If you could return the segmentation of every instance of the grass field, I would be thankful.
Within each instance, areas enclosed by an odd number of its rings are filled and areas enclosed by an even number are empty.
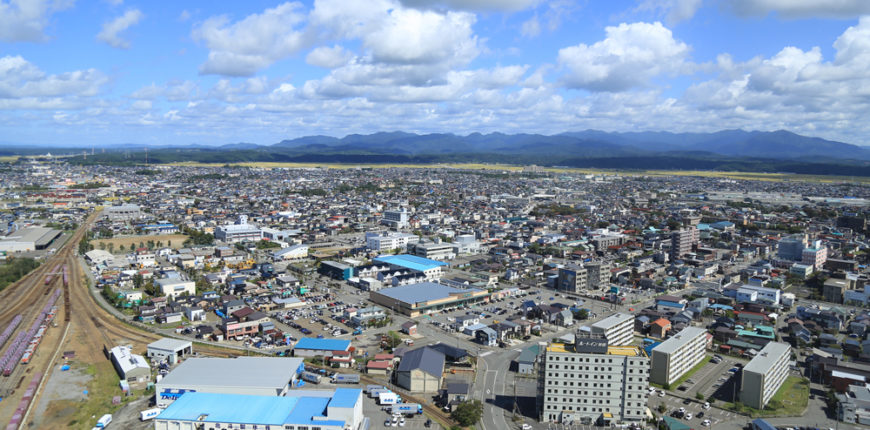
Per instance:
[[[12,163],[16,161],[21,157],[17,156],[0,156],[0,163]]]
[[[809,385],[807,381],[799,377],[789,376],[770,400],[764,410],[755,409],[741,404],[737,406],[733,403],[727,402],[720,404],[720,407],[740,412],[747,413],[752,417],[774,417],[778,416],[789,417],[802,415],[807,406],[809,398]]]
[[[182,234],[173,234],[171,235],[145,235],[125,237],[120,237],[104,239],[95,239],[90,242],[96,249],[102,249],[100,243],[107,249],[111,243],[115,252],[118,251],[123,244],[125,251],[137,247],[142,243],[146,243],[150,241],[161,242],[163,246],[167,246],[176,249],[183,247],[184,241],[189,237]]]
[[[789,182],[837,183],[841,182],[870,183],[870,178],[864,177],[790,174],[786,173],[775,173],[719,171],[681,170],[616,170],[581,168],[542,168],[543,172],[560,173],[589,174],[601,174],[631,176],[690,176],[742,180],[751,180],[775,182]],[[376,169],[401,167],[408,168],[446,168],[476,170],[487,170],[513,172],[519,172],[523,170],[523,166],[499,164],[469,163],[445,164],[355,164],[325,163],[291,163],[269,162],[242,162],[229,165],[256,168],[317,168],[340,169],[369,168]],[[225,163],[215,164],[189,162],[168,164],[173,166],[217,167]]]

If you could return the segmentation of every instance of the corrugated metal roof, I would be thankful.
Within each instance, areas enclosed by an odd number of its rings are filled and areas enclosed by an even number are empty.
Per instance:
[[[257,387],[274,388],[279,391],[285,387],[303,362],[303,358],[273,357],[258,357],[214,358],[199,357],[187,359],[160,381],[159,385],[165,387],[181,388],[192,385],[207,386],[211,385],[223,387]]]
[[[412,304],[442,299],[448,297],[452,294],[465,293],[475,293],[483,291],[481,290],[472,288],[466,289],[460,289],[436,283],[428,282],[413,284],[391,288],[381,289],[376,293],[405,303]]]
[[[447,265],[446,263],[421,257],[404,254],[399,255],[391,255],[379,256],[374,259],[374,261],[399,266],[413,270],[419,271],[423,271]]]
[[[351,340],[335,339],[322,339],[305,337],[300,339],[295,346],[295,349],[325,350],[330,351],[346,351],[350,348]]]

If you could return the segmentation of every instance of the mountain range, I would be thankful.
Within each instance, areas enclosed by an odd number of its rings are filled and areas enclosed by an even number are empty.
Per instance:
[[[870,176],[870,148],[846,143],[799,135],[785,130],[766,132],[759,131],[727,130],[709,133],[631,132],[606,132],[595,129],[551,135],[532,134],[474,133],[464,136],[443,133],[419,134],[400,132],[381,132],[370,134],[352,134],[341,138],[326,136],[309,136],[285,140],[267,146],[243,142],[212,146],[203,144],[148,147],[148,161],[154,163],[184,161],[195,161],[209,163],[228,163],[246,161],[348,163],[356,164],[481,162],[554,166],[648,169],[671,168],[763,171]],[[144,145],[125,144],[105,148],[105,153],[74,157],[70,161],[91,164],[136,164],[144,161]],[[14,153],[15,148],[7,148],[0,153]]]

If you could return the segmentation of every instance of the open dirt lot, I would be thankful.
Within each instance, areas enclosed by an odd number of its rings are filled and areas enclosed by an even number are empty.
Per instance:
[[[150,241],[161,242],[162,246],[167,246],[175,249],[182,248],[184,241],[189,237],[182,234],[173,234],[171,235],[145,235],[124,237],[120,237],[105,239],[95,239],[90,242],[96,249],[100,249],[100,243],[103,243],[107,248],[109,244],[113,244],[116,251],[123,245],[126,250],[137,247],[142,243],[147,243]]]

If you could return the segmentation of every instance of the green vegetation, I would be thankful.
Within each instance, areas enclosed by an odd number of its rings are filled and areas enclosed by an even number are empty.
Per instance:
[[[38,267],[41,264],[32,258],[15,258],[0,266],[0,290],[17,281]]]
[[[191,229],[183,226],[184,234],[190,237],[184,242],[184,246],[197,245],[214,245],[214,236],[209,233],[205,233],[195,229]]]
[[[539,206],[530,212],[530,215],[536,216],[549,215],[576,215],[581,214],[587,212],[583,209],[580,209],[569,206],[554,204],[550,205],[545,205]]]
[[[256,242],[256,248],[259,249],[270,249],[281,248],[280,244],[279,244],[275,242],[263,240],[259,240],[261,241]]]
[[[584,320],[588,319],[589,315],[589,311],[585,309],[577,309],[579,310],[573,311],[573,318],[576,320]]]
[[[790,416],[801,416],[806,408],[809,400],[809,382],[805,379],[793,376],[789,376],[783,383],[783,384],[770,400],[765,408],[761,410],[749,407],[738,401],[733,403],[729,402],[723,403],[721,407],[727,409],[746,414],[754,418],[761,417]]]
[[[481,418],[483,414],[483,404],[477,399],[463,402],[456,406],[450,416],[462,426],[470,426],[478,422]]]

